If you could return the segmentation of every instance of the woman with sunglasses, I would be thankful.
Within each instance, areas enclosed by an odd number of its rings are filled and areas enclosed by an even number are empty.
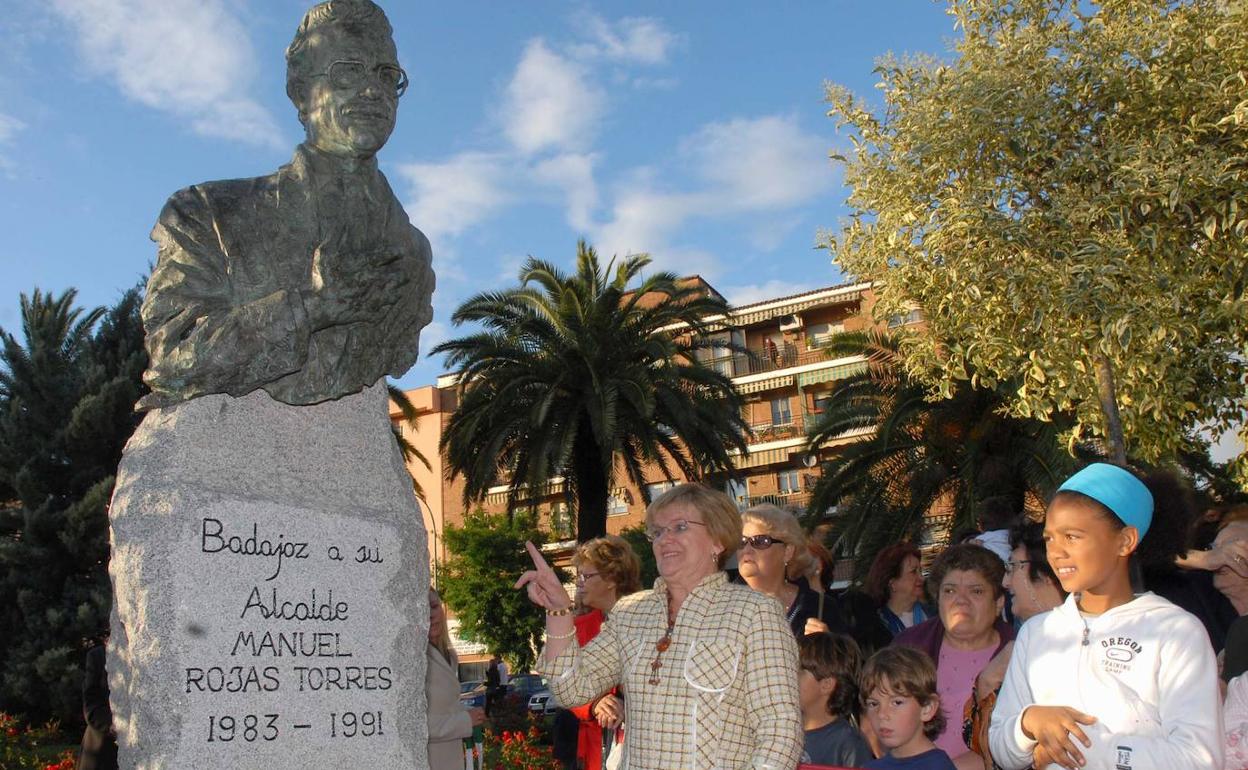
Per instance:
[[[655,499],[646,511],[646,526],[660,576],[653,588],[620,599],[594,639],[581,646],[571,617],[572,601],[535,546],[527,544],[534,566],[515,585],[526,588],[530,600],[546,611],[547,641],[538,664],[559,703],[583,703],[618,685],[624,685],[627,726],[622,766],[634,770],[706,770],[744,767],[789,770],[797,765],[802,747],[796,641],[777,602],[744,586],[729,583],[721,565],[740,546],[741,518],[732,500],[724,493],[694,484],[681,484]]]
[[[806,578],[814,563],[804,532],[793,514],[774,505],[765,504],[751,507],[742,513],[742,535],[738,552],[738,571],[743,581],[753,589],[779,601],[785,612],[785,617],[796,637],[811,633],[842,631],[833,605],[810,588]],[[830,629],[829,621],[838,626]]]
[[[571,560],[577,571],[576,588],[578,604],[590,610],[574,618],[578,644],[585,645],[597,635],[609,613],[621,597],[634,593],[640,588],[640,563],[629,542],[618,536],[609,535],[581,543]],[[623,701],[616,687],[608,692],[580,706],[569,709],[579,722],[576,752],[577,767],[583,770],[600,770],[603,766],[604,730],[609,738],[621,727],[624,714]]]

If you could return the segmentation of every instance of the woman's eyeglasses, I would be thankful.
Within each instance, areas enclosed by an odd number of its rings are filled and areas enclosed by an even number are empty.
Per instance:
[[[766,550],[774,544],[784,544],[784,540],[765,534],[750,536],[742,536],[740,542],[741,547],[749,546],[756,550]]]
[[[1005,573],[1010,574],[1026,565],[1030,564],[1031,560],[1012,560],[1005,563]]]
[[[706,526],[703,522],[678,519],[668,526],[652,526],[646,529],[646,538],[651,542],[656,542],[665,534],[684,535],[688,530],[691,525]]]
[[[576,578],[576,582],[580,584],[584,584],[588,580],[601,574],[600,572],[579,572]]]

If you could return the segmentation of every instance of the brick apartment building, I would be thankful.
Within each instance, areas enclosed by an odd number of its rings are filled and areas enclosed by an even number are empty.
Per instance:
[[[742,509],[761,503],[771,503],[800,512],[805,510],[822,460],[858,437],[851,435],[820,448],[814,457],[805,450],[806,428],[824,408],[833,383],[866,367],[863,357],[830,359],[821,346],[834,335],[871,327],[871,284],[849,283],[733,307],[718,334],[726,347],[706,350],[703,361],[730,377],[745,402],[743,415],[753,431],[747,454],[733,454],[741,479],[718,482]],[[457,406],[457,377],[452,374],[439,377],[436,384],[406,391],[419,416],[415,427],[399,423],[404,436],[421,451],[431,468],[412,460],[408,468],[424,492],[423,508],[433,574],[447,557],[443,536],[447,526],[463,523],[463,478],[448,481],[444,459],[437,450],[442,430]],[[559,541],[547,547],[555,559],[567,559],[575,542],[575,515],[564,498],[562,480],[556,478],[521,505],[537,508],[542,525]],[[620,472],[609,503],[607,529],[613,533],[642,524],[645,506],[643,495]],[[490,512],[506,511],[507,487],[499,484],[480,506]],[[670,486],[656,467],[648,475],[651,498]],[[746,347],[752,355],[733,353],[728,343]],[[459,646],[470,663],[478,651]],[[697,276],[686,280],[700,282],[708,292],[719,293]],[[892,326],[916,321],[914,316],[893,320]],[[399,422],[397,410],[391,416]]]

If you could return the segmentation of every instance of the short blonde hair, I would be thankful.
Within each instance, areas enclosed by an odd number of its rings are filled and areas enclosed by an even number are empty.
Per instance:
[[[673,506],[684,505],[691,507],[699,513],[710,534],[723,548],[718,557],[717,564],[722,567],[726,559],[739,548],[742,531],[741,515],[732,499],[722,492],[696,483],[684,483],[669,489],[651,502],[645,512],[645,523],[648,528],[654,525],[654,517],[657,512]]]
[[[809,576],[814,564],[814,559],[810,552],[805,533],[794,514],[771,504],[760,504],[749,508],[741,514],[742,523],[755,523],[763,526],[767,534],[775,537],[785,545],[791,545],[794,549],[794,556],[789,560],[786,570],[786,577],[792,579]]]
[[[601,573],[601,577],[614,586],[617,598],[633,593],[640,589],[640,562],[628,541],[618,535],[607,535],[602,537],[595,538],[580,545],[572,557],[572,565],[579,569],[582,564],[591,564]]]

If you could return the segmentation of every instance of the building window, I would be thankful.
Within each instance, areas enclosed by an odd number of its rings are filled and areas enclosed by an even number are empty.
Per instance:
[[[919,322],[922,317],[921,311],[916,308],[905,314],[899,314],[890,317],[888,324],[889,328],[895,328],[906,325]]]
[[[649,500],[653,501],[665,492],[675,487],[677,483],[670,481],[665,481],[645,485]]]
[[[557,503],[552,505],[551,512],[551,526],[552,532],[559,540],[569,540],[575,538],[575,523],[568,506],[566,503]]]
[[[806,340],[808,349],[814,349],[819,348],[827,344],[836,335],[844,332],[844,322],[829,323],[814,324],[808,327]]]
[[[700,349],[695,353],[696,357],[710,368],[723,375],[731,378],[735,375],[732,350],[728,347],[730,339],[728,331],[709,335],[709,339],[713,342],[713,347]]]
[[[824,413],[830,408],[832,401],[832,395],[828,392],[813,394],[813,408],[816,413]]]
[[[800,472],[797,469],[781,471],[777,474],[777,486],[779,494],[784,495],[796,494],[801,491],[801,485]]]
[[[770,401],[772,422],[773,425],[786,425],[791,424],[793,420],[789,397],[785,397],[775,398]]]
[[[626,500],[619,496],[611,495],[608,501],[607,513],[610,516],[627,514],[630,510]]]

